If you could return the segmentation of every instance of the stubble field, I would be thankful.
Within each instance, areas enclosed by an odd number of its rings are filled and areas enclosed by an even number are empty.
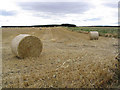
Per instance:
[[[44,28],[3,28],[2,31],[2,71],[3,75],[2,82],[2,86],[8,88],[8,87],[21,88],[25,87],[26,88],[35,88],[50,87],[54,87],[65,88],[63,87],[72,88],[90,88],[97,87],[114,87],[114,86],[117,82],[117,76],[115,72],[116,70],[117,61],[115,59],[116,54],[117,56],[118,50],[118,42],[117,38],[115,38],[111,37],[111,38],[99,36],[99,40],[89,40],[89,35],[87,34],[82,33],[74,32],[71,31],[66,28],[60,27],[54,27],[48,28],[42,27]],[[43,43],[43,49],[41,54],[39,57],[20,59],[14,56],[11,51],[11,47],[10,47],[12,39],[16,36],[20,34],[26,34],[24,33],[33,35],[38,37]]]

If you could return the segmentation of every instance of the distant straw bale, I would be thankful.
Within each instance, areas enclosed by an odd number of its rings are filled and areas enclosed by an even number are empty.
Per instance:
[[[99,33],[96,31],[91,31],[89,32],[90,40],[98,40],[99,36]]]
[[[113,37],[113,35],[109,33],[107,33],[106,32],[105,37]]]
[[[82,33],[86,34],[90,33],[87,31],[82,31]]]

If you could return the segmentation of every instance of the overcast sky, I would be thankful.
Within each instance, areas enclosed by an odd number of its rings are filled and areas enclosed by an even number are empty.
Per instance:
[[[23,25],[37,25],[54,24],[64,24],[62,23],[76,24],[77,26],[100,25],[118,25],[118,1],[120,0],[1,0],[0,5],[0,26],[4,26],[7,25],[11,26],[18,25],[18,26]]]

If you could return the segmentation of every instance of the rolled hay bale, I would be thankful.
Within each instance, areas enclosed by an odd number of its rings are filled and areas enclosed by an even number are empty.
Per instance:
[[[89,32],[90,40],[98,40],[99,36],[99,33],[96,31],[91,31]]]
[[[31,57],[35,57],[39,56],[42,51],[42,43],[40,39],[34,36],[32,36],[28,34],[21,34],[17,36],[12,40],[11,44],[11,48],[13,53],[14,54],[18,57],[20,58]]]

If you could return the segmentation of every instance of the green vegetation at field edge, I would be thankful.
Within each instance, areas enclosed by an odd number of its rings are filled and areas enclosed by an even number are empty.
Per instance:
[[[98,31],[100,35],[100,36],[105,36],[106,34],[112,34],[113,35],[113,37],[117,37],[118,36],[118,27],[67,27],[68,29],[72,31],[82,32],[82,31],[85,31],[85,32],[90,32],[90,31]],[[111,37],[112,37],[112,36]]]

